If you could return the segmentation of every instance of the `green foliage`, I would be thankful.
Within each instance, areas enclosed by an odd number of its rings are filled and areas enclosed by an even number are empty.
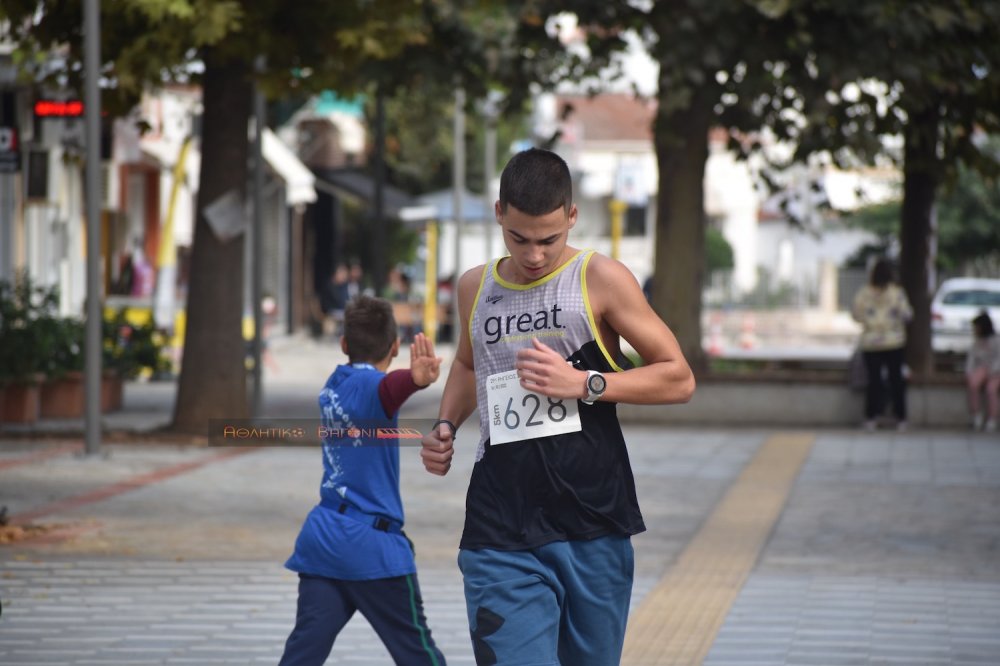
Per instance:
[[[367,272],[372,268],[373,262],[372,254],[374,244],[371,237],[372,218],[366,209],[344,202],[344,226],[342,230],[343,256],[359,258]],[[383,243],[386,265],[390,267],[400,264],[411,264],[415,259],[419,238],[417,232],[405,226],[398,220],[386,220],[386,238]]]
[[[259,78],[271,98],[295,91],[317,91],[331,87],[343,90],[358,89],[370,80],[363,66],[370,62],[393,57],[406,48],[426,42],[425,7],[405,0],[380,0],[296,3],[293,7],[277,0],[260,0],[252,3],[233,0],[120,0],[101,7],[102,73],[108,83],[102,94],[102,104],[116,117],[132,109],[144,90],[170,81],[198,83],[206,49],[212,48],[225,58],[237,58],[249,63],[258,55],[264,55],[268,68]],[[9,20],[9,36],[16,46],[14,56],[24,80],[82,90],[82,0],[40,3],[32,0],[9,0],[0,5],[0,20]],[[57,52],[63,66],[54,66],[49,57]]]
[[[945,189],[937,203],[938,239],[937,268],[945,272],[967,274],[980,273],[976,266],[996,266],[1000,260],[1000,183],[997,179],[982,175],[963,163],[956,165],[956,177]],[[843,218],[848,225],[868,230],[878,237],[878,242],[862,249],[848,260],[848,265],[865,267],[867,256],[884,254],[899,232],[901,204],[897,201],[861,209]]]
[[[36,285],[26,272],[21,272],[13,282],[0,281],[0,383],[25,381],[35,378],[59,378],[69,373],[84,371],[85,322],[77,318],[58,316],[59,296],[58,289]],[[163,355],[165,340],[151,323],[139,326],[129,323],[123,310],[103,321],[103,367],[127,378],[134,378],[142,374],[156,374],[169,371],[169,362]]]
[[[706,268],[709,273],[718,270],[732,269],[734,266],[734,254],[731,246],[722,233],[713,227],[706,228],[705,249]]]
[[[41,376],[58,377],[70,371],[82,369],[82,336],[78,335],[84,329],[77,319],[58,317],[59,294],[57,289],[40,286],[34,283],[27,272],[20,272],[13,282],[0,281],[0,382],[20,382]]]
[[[450,82],[438,80],[415,86],[411,89],[399,89],[386,100],[386,164],[390,183],[412,194],[420,194],[452,187],[453,149],[454,88]],[[466,183],[470,191],[483,191],[485,146],[484,148],[485,119],[478,109],[470,109],[466,116]],[[497,163],[493,166],[497,175],[508,157],[507,148],[516,138],[524,136],[526,131],[526,114],[512,109],[499,118],[497,125]],[[374,122],[374,101],[370,99],[365,109],[369,124]]]

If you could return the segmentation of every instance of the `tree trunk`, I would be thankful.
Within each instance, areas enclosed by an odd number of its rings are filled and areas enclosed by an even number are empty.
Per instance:
[[[670,113],[660,112],[655,120],[654,139],[659,171],[652,305],[654,309],[675,333],[687,361],[696,372],[706,369],[707,360],[702,348],[701,313],[704,270],[705,221],[703,184],[708,152],[708,131],[711,117],[711,105],[701,104],[701,96],[697,92],[688,108]],[[673,93],[661,87],[661,97]],[[660,109],[667,108],[666,100],[660,99]]]
[[[930,304],[935,286],[935,270],[937,227],[935,204],[936,191],[940,180],[939,160],[937,154],[940,117],[934,107],[909,114],[909,121],[904,132],[904,179],[900,231],[900,280],[914,311],[907,333],[907,362],[916,377],[925,377],[933,372],[933,356],[931,348]]]
[[[203,82],[202,164],[197,201],[197,215],[192,252],[184,351],[173,424],[174,429],[183,432],[207,433],[210,419],[240,419],[248,416],[244,342],[242,334],[244,238],[243,233],[225,242],[217,237],[205,218],[204,209],[224,194],[236,190],[242,203],[245,199],[248,151],[248,122],[250,114],[252,89],[249,63],[210,52],[206,54]]]

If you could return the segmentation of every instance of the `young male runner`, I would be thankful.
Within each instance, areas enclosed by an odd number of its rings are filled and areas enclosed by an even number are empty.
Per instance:
[[[466,272],[459,281],[458,296],[463,325],[435,427],[423,440],[422,456],[426,470],[443,476],[450,468],[456,429],[477,409],[479,418],[478,452],[467,496],[466,518],[459,555],[477,664],[604,666],[619,663],[633,579],[632,535],[644,531],[625,443],[617,420],[615,403],[656,404],[682,403],[690,399],[696,383],[671,331],[649,306],[636,279],[623,264],[606,257],[567,246],[568,236],[578,217],[566,162],[552,152],[533,149],[515,155],[504,169],[495,211],[510,256]],[[642,367],[625,369],[619,339],[627,341],[644,361]]]

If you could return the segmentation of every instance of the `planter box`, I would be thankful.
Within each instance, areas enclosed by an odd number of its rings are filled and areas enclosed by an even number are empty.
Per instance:
[[[79,372],[72,372],[61,378],[46,381],[41,387],[40,417],[60,419],[83,417],[85,408],[85,398],[84,375]]]
[[[77,419],[85,417],[86,401],[86,393],[84,373],[72,373],[57,380],[50,380],[41,385],[39,418],[56,419]],[[116,374],[104,374],[101,383],[101,413],[107,413],[123,409],[124,379]]]
[[[32,424],[38,420],[40,411],[40,384],[36,382],[9,383],[0,388],[0,422],[11,423]]]
[[[106,413],[120,410],[123,406],[124,390],[124,378],[116,374],[106,374],[102,377],[101,388],[101,409],[102,413]]]

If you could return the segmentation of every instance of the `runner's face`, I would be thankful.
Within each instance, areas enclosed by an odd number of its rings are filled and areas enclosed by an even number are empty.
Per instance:
[[[509,204],[505,214],[501,212],[498,201],[495,210],[497,220],[501,227],[505,244],[511,255],[511,264],[514,274],[515,282],[527,284],[547,275],[563,264],[569,230],[575,225],[577,218],[577,207],[572,205],[568,214],[562,206],[547,214],[538,216],[527,215]]]

